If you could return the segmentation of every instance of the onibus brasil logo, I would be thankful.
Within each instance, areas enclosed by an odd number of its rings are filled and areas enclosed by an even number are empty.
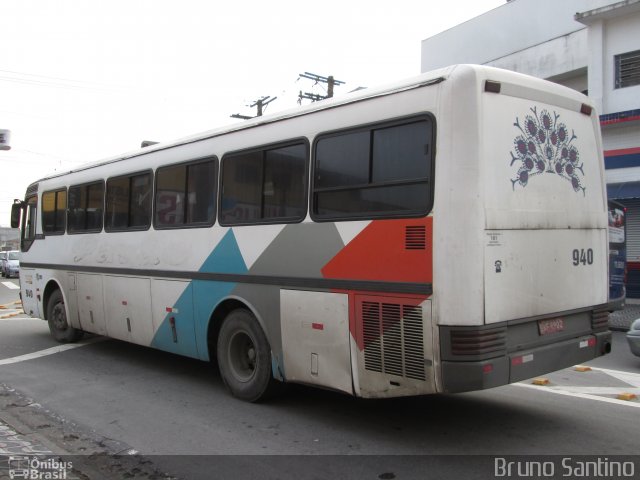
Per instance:
[[[514,125],[522,132],[514,140],[515,149],[511,153],[511,167],[515,164],[518,166],[516,177],[511,179],[513,190],[518,185],[525,188],[533,177],[545,174],[555,174],[568,181],[575,192],[585,193],[583,182],[584,172],[583,168],[584,164],[580,164],[580,156],[578,150],[572,142],[578,138],[573,130],[570,136],[567,126],[559,121],[560,115],[554,112],[553,116],[546,110],[542,110],[538,115],[537,108],[531,108],[532,115],[526,115],[522,126],[518,117]]]
[[[69,480],[79,478],[71,475],[73,464],[69,461],[64,461],[54,458],[43,458],[36,456],[13,455],[8,457],[8,473],[11,480],[17,479],[36,480]]]

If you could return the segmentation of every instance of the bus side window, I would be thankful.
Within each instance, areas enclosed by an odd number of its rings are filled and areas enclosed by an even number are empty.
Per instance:
[[[156,183],[154,224],[155,228],[175,228],[211,226],[215,220],[215,212],[217,159],[214,157],[208,160],[160,167],[156,172]]]
[[[306,197],[308,150],[307,143],[295,143],[293,144],[229,154],[222,158],[222,189],[220,215],[220,223],[224,226],[273,223],[295,223],[303,220],[306,214]]]
[[[323,135],[316,140],[312,203],[312,216],[318,221],[394,217],[412,217],[425,215],[430,211],[433,197],[432,187],[433,157],[433,121],[431,117],[420,119],[409,119],[402,123],[383,124],[376,128],[368,127]]]

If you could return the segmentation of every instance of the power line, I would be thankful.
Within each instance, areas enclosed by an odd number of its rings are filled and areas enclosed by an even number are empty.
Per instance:
[[[72,90],[85,90],[114,91],[120,90],[124,87],[122,87],[94,82],[57,77],[27,73],[5,70],[0,69],[0,81],[36,86],[71,89]]]
[[[264,96],[254,101],[251,105],[246,105],[251,108],[257,107],[257,117],[262,116],[266,106],[278,98],[276,97]],[[232,118],[236,118],[243,119],[247,120],[255,117],[248,116],[235,113],[231,115]]]
[[[304,74],[299,74],[299,78],[303,78],[311,80],[315,82],[314,85],[321,83],[326,83],[328,87],[326,95],[321,95],[310,92],[304,92],[300,91],[298,103],[300,104],[304,98],[314,102],[333,97],[334,90],[334,86],[339,86],[345,83],[345,82],[336,79],[332,76],[327,77],[307,72],[302,73]]]

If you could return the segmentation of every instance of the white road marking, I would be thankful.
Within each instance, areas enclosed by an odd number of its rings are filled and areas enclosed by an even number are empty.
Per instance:
[[[629,407],[640,408],[640,402],[634,401],[619,400],[616,398],[607,397],[601,395],[615,395],[623,393],[634,393],[640,397],[640,374],[622,371],[591,367],[595,371],[600,371],[629,384],[629,387],[601,387],[569,386],[557,385],[539,386],[528,383],[516,383],[512,385],[521,387],[534,389],[551,393],[579,398],[592,400]]]
[[[8,281],[5,281],[1,283],[9,289],[20,289],[19,285],[17,285],[12,282]]]
[[[592,367],[593,370],[602,372],[620,380],[640,388],[640,374],[630,372],[607,369]]]
[[[4,365],[17,363],[42,357],[62,352],[87,345],[106,340],[106,337],[94,337],[77,343],[60,345],[43,350],[6,359],[0,359],[0,366]]]

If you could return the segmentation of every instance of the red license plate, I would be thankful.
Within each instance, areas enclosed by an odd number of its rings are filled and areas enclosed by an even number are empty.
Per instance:
[[[538,327],[540,335],[546,335],[560,332],[564,331],[564,320],[561,318],[554,318],[552,319],[538,320]]]

